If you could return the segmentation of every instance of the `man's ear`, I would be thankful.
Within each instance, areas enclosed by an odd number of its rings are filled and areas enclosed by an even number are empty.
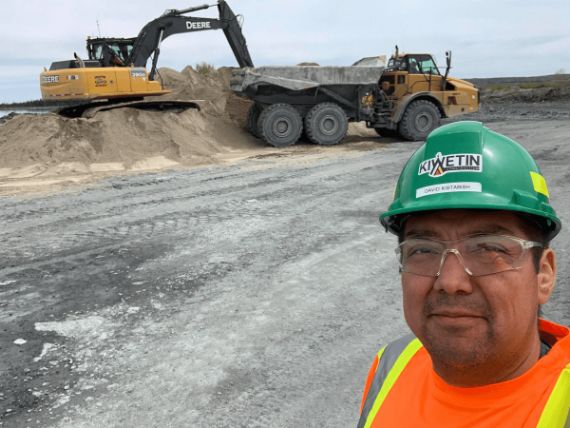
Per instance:
[[[549,299],[555,285],[557,269],[556,264],[556,256],[553,250],[549,248],[544,249],[539,262],[537,277],[538,289],[538,300],[540,305],[545,304]]]

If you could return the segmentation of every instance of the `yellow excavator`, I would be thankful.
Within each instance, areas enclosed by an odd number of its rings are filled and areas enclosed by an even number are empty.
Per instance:
[[[40,86],[43,100],[53,102],[63,101],[72,106],[59,110],[60,114],[73,117],[83,116],[88,110],[92,114],[97,111],[126,105],[142,108],[172,108],[197,107],[196,103],[175,101],[141,101],[148,96],[159,96],[169,93],[157,79],[158,74],[157,67],[161,44],[163,40],[174,34],[222,29],[240,67],[252,67],[253,65],[238,19],[228,4],[223,0],[217,2],[219,19],[187,16],[188,13],[208,9],[212,5],[202,5],[181,10],[169,9],[164,14],[145,25],[136,37],[130,38],[99,37],[87,39],[87,58],[83,59],[76,54],[72,60],[52,62],[49,70],[44,70],[40,76]],[[146,63],[152,58],[150,71],[146,71]]]

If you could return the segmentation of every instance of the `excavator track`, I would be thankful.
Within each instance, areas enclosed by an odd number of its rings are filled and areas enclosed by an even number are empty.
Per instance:
[[[119,108],[134,108],[144,110],[166,111],[181,112],[190,109],[195,109],[200,110],[199,104],[202,100],[183,101],[157,100],[149,101],[141,100],[129,101],[106,101],[102,102],[86,103],[62,108],[56,111],[60,115],[69,118],[93,118],[98,112],[111,110]]]

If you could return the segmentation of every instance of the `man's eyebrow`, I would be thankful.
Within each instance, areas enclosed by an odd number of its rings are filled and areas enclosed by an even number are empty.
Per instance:
[[[495,224],[486,226],[476,227],[472,229],[468,229],[465,236],[486,234],[501,234],[512,235],[514,234],[513,230],[503,226]],[[405,238],[440,238],[441,235],[432,230],[426,229],[417,229],[413,228],[405,233]]]
[[[411,229],[408,231],[406,231],[405,236],[407,238],[436,238],[440,237],[440,235],[432,230],[416,229]]]
[[[513,235],[514,231],[506,227],[500,225],[494,224],[496,225],[491,225],[484,227],[479,227],[468,231],[468,235],[487,234],[502,234]]]

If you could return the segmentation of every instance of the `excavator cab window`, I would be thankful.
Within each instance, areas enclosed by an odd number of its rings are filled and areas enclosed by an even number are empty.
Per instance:
[[[89,39],[87,42],[87,47],[89,59],[100,61],[104,66],[117,65],[127,65],[128,59],[132,51],[134,42],[130,39]]]
[[[114,55],[121,59],[124,62],[126,62],[132,50],[132,46],[128,46],[122,45],[118,43],[106,43],[106,45]],[[101,44],[97,44],[95,48],[94,53],[95,59],[103,59],[104,53],[105,45]]]

